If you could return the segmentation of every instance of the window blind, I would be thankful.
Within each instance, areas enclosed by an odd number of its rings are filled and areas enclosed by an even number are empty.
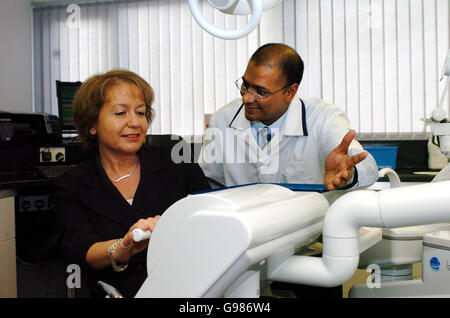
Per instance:
[[[204,131],[204,117],[240,95],[233,82],[243,74],[251,54],[261,45],[268,42],[283,42],[297,49],[305,63],[305,72],[299,93],[302,98],[319,97],[342,108],[347,112],[352,126],[360,133],[419,133],[424,131],[423,118],[429,117],[444,90],[444,81],[440,82],[439,77],[450,45],[449,22],[450,8],[448,0],[283,0],[279,6],[264,14],[261,23],[248,37],[237,40],[224,40],[216,38],[201,29],[192,17],[187,2],[183,0],[154,0],[150,1],[126,1],[80,4],[80,20],[77,26],[69,26],[67,21],[71,13],[66,11],[66,5],[57,7],[36,7],[33,14],[34,38],[35,110],[57,114],[56,81],[83,81],[90,76],[115,68],[126,68],[139,74],[151,84],[155,91],[155,118],[148,132],[156,134],[176,134],[184,136],[201,136]],[[247,17],[225,15],[212,8],[206,1],[201,2],[204,15],[219,27],[238,28],[247,23]],[[443,105],[450,112],[449,93]]]

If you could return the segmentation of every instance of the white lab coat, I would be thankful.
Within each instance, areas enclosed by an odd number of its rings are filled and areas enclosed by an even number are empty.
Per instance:
[[[274,135],[268,145],[261,150],[251,132],[251,122],[245,118],[245,112],[241,99],[235,100],[224,106],[214,113],[210,121],[210,127],[205,134],[202,149],[199,156],[199,163],[206,176],[218,181],[227,186],[260,182],[315,184],[323,184],[325,160],[330,151],[337,147],[350,128],[349,122],[344,112],[335,105],[330,105],[319,99],[310,99],[303,103],[297,95],[289,106],[284,123],[279,132]],[[366,159],[355,166],[358,171],[358,179],[355,186],[363,187],[372,185],[378,178],[378,170],[374,158],[369,154]],[[364,148],[354,139],[349,148],[349,156],[362,152]]]

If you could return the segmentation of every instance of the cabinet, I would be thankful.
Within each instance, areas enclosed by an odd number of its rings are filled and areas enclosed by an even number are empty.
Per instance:
[[[11,190],[0,190],[0,298],[17,298],[16,250],[15,229],[14,199],[15,195],[15,191]]]

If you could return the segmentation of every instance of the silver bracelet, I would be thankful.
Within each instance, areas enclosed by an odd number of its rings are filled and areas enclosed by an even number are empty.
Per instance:
[[[108,249],[108,253],[113,269],[115,272],[119,272],[123,271],[127,268],[128,264],[128,261],[124,263],[122,263],[116,262],[116,261],[113,255],[114,251],[116,247],[119,243],[122,243],[122,239],[117,239]]]

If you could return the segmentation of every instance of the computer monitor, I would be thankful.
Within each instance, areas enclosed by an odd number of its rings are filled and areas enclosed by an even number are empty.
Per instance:
[[[77,132],[75,127],[73,123],[73,117],[72,102],[76,93],[77,89],[81,86],[82,82],[68,82],[56,81],[57,92],[58,106],[58,114],[62,133],[62,137],[73,137],[77,136]]]

